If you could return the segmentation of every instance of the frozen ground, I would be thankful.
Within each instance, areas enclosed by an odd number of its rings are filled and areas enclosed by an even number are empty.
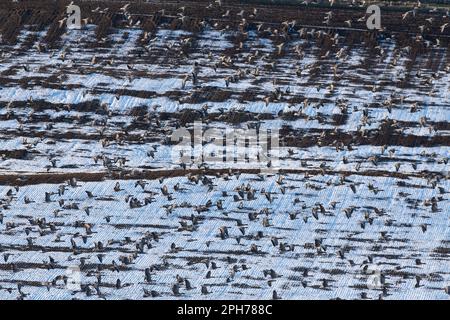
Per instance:
[[[437,209],[422,203],[422,199],[445,197],[421,179],[411,179],[407,182],[416,186],[413,195],[410,187],[399,187],[400,179],[390,178],[369,179],[384,189],[375,194],[368,190],[366,177],[348,176],[347,180],[359,187],[355,196],[348,186],[337,182],[327,183],[333,176],[326,175],[308,178],[297,174],[287,174],[280,185],[278,176],[266,176],[263,181],[253,175],[243,174],[238,177],[223,175],[218,178],[209,175],[213,185],[191,182],[185,177],[146,181],[145,187],[135,186],[135,180],[78,183],[75,187],[66,186],[65,195],[58,196],[58,186],[47,184],[22,187],[8,198],[10,209],[3,212],[3,230],[0,238],[3,257],[9,257],[1,266],[2,298],[16,298],[16,283],[21,283],[27,298],[86,298],[86,293],[67,290],[62,281],[51,284],[60,275],[65,275],[68,267],[81,265],[83,286],[98,287],[102,297],[113,299],[122,298],[143,298],[143,289],[159,292],[161,298],[174,297],[171,288],[176,282],[175,275],[188,279],[194,288],[188,291],[180,284],[182,298],[200,298],[202,285],[207,286],[211,298],[249,299],[270,298],[274,289],[285,299],[362,298],[361,293],[372,299],[377,299],[383,289],[367,287],[373,277],[372,272],[379,272],[385,278],[386,298],[403,299],[445,299],[444,285],[449,281],[448,258],[449,232],[448,201],[439,201]],[[255,191],[255,200],[249,200],[238,195],[238,188],[248,188]],[[139,200],[143,207],[133,208],[124,199],[131,196]],[[169,201],[161,192],[163,185],[167,187],[173,199]],[[145,281],[145,268],[151,268],[151,281]],[[227,227],[228,236],[221,238],[219,228]],[[53,192],[49,203],[45,201],[45,192]],[[293,247],[293,251],[279,247],[282,243]],[[262,189],[271,196],[272,203],[261,193]],[[6,194],[10,187],[1,187],[0,194]],[[117,278],[124,288],[115,289]],[[416,276],[421,276],[420,287],[416,286]],[[222,210],[216,207],[218,199],[222,201]],[[120,191],[114,191],[116,182],[120,184]],[[251,252],[251,245],[257,245],[257,251]],[[276,274],[265,274],[265,270],[273,270]],[[441,187],[448,189],[449,185],[447,180]],[[92,192],[93,197],[89,198],[86,191]],[[114,270],[114,261],[119,268]],[[94,292],[92,298],[99,298]]]
[[[246,32],[239,31],[240,17],[235,25],[204,23],[202,30],[164,20],[151,32],[141,25],[113,29],[98,43],[95,23],[63,33],[55,45],[46,47],[47,31],[24,26],[14,44],[0,44],[0,299],[176,299],[272,299],[274,290],[283,299],[447,299],[450,282],[449,129],[450,107],[450,64],[447,41],[438,46],[435,40],[379,36],[372,39],[362,34],[296,27],[285,33],[281,26],[248,26]],[[280,132],[280,148],[268,174],[268,163],[251,157],[247,162],[188,163],[185,169],[173,158],[170,136],[179,127],[193,128],[193,121],[203,122],[203,129],[214,128],[224,131],[260,127]],[[80,287],[71,285],[70,268],[80,269]],[[192,77],[195,61],[198,65],[197,82]],[[261,6],[261,16],[268,16]]]

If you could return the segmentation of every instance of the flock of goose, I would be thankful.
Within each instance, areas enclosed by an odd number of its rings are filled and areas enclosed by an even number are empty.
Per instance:
[[[325,7],[311,7],[320,13],[317,26],[307,26],[289,7],[256,5],[239,8],[221,1],[148,3],[144,15],[134,3],[82,3],[82,30],[65,30],[65,4],[54,25],[41,29],[25,24],[14,42],[0,44],[0,299],[282,299],[448,299],[450,294],[449,119],[450,58],[447,39],[450,16],[445,10],[424,7],[420,2],[407,11],[393,13],[401,25],[409,22],[408,32],[389,33],[388,24],[381,33],[349,29],[364,22],[358,12],[348,17],[332,1]],[[248,159],[242,162],[174,161],[171,134],[181,127],[192,131],[194,121],[200,121],[204,129],[214,128],[220,131],[270,128],[281,136],[277,162]],[[113,20],[104,33],[102,17]],[[50,32],[59,38],[48,44]],[[354,6],[363,8],[366,3],[353,1]],[[213,139],[200,142],[207,147]],[[203,11],[211,14],[198,18]]]

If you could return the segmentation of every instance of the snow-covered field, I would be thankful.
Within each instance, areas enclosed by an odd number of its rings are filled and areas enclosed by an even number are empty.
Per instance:
[[[386,298],[446,299],[443,285],[448,284],[448,239],[449,235],[448,204],[442,201],[436,211],[422,204],[421,199],[436,197],[436,191],[419,178],[407,182],[421,187],[410,194],[411,188],[398,186],[399,179],[391,178],[370,179],[383,189],[375,194],[366,188],[367,177],[350,176],[346,178],[358,186],[359,191],[354,196],[348,186],[335,183],[328,185],[329,175],[308,178],[295,174],[286,175],[281,185],[277,176],[268,176],[262,181],[249,174],[243,174],[238,177],[211,177],[212,186],[191,182],[185,177],[146,181],[144,188],[135,185],[135,180],[78,183],[76,187],[68,187],[64,194],[58,197],[58,186],[47,184],[22,187],[10,197],[10,210],[5,211],[1,239],[3,255],[8,257],[1,267],[2,298],[16,298],[16,292],[8,293],[7,288],[15,288],[16,283],[23,283],[27,298],[86,298],[86,293],[67,290],[62,281],[51,284],[71,266],[81,266],[81,283],[95,292],[91,298],[99,298],[94,289],[97,285],[102,297],[111,299],[126,298],[138,299],[143,297],[144,289],[157,291],[161,298],[173,298],[172,287],[177,281],[175,275],[188,279],[194,289],[188,290],[181,284],[180,294],[184,298],[200,298],[202,285],[206,285],[212,299],[270,299],[274,288],[284,299],[362,298],[361,293],[374,300],[383,292],[381,287],[367,288],[377,271],[385,278]],[[236,190],[247,187],[255,192],[255,200],[242,199]],[[125,199],[130,196],[138,200],[141,207],[131,208]],[[166,185],[173,200],[169,201],[160,191]],[[145,268],[151,268],[151,281],[145,281]],[[52,192],[51,202],[45,202],[45,192]],[[222,238],[219,230],[225,226],[228,234]],[[271,202],[260,191],[264,189],[271,196]],[[416,287],[416,276],[422,277],[420,287]],[[1,194],[6,194],[9,188],[1,187]],[[114,191],[116,182],[120,184],[120,191]],[[421,225],[427,225],[427,230],[423,233]],[[223,209],[216,208],[220,199]],[[257,246],[257,251],[251,251],[252,244]],[[119,278],[122,287],[115,288]],[[448,181],[441,186],[449,189]],[[91,192],[93,197],[89,198],[86,191]]]
[[[274,289],[282,299],[447,299],[450,282],[450,188],[448,162],[450,155],[450,62],[447,44],[427,46],[395,36],[375,39],[376,45],[348,35],[304,28],[288,34],[251,28],[244,34],[236,28],[221,28],[206,23],[201,31],[180,30],[162,22],[142,46],[143,31],[140,27],[112,28],[103,46],[96,43],[94,24],[64,33],[56,47],[46,49],[45,32],[25,26],[15,44],[0,44],[0,299],[52,299],[273,299]],[[194,121],[201,121],[204,129],[233,130],[260,127],[280,134],[280,145],[269,173],[267,161],[188,163],[185,169],[174,158],[170,135],[178,128],[192,129]]]

